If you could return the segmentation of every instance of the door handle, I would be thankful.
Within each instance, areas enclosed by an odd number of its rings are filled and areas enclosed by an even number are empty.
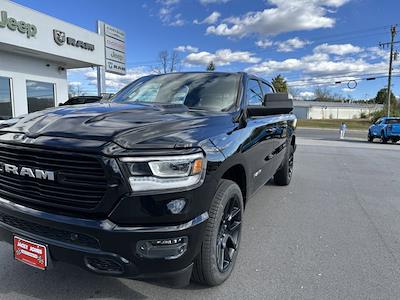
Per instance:
[[[268,134],[274,134],[279,130],[275,127],[273,128],[268,128],[264,131]]]

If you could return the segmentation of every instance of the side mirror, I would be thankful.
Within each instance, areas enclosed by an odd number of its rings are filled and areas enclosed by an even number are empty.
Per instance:
[[[248,106],[247,111],[250,116],[261,116],[277,114],[285,114],[290,113],[293,109],[293,101],[289,97],[287,93],[267,93],[264,97],[262,106]]]

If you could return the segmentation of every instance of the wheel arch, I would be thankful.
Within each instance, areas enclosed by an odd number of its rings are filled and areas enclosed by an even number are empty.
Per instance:
[[[248,192],[249,190],[247,174],[246,170],[243,164],[239,163],[236,164],[232,165],[225,169],[221,176],[221,179],[226,179],[231,180],[237,184],[239,184],[238,185],[242,192],[243,200],[245,206],[248,199]]]

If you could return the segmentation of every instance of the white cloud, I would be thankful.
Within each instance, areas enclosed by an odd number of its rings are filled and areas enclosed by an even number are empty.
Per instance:
[[[297,37],[295,37],[284,41],[276,41],[274,42],[268,39],[264,39],[256,41],[255,44],[259,47],[264,49],[268,47],[275,46],[277,51],[280,52],[291,52],[297,49],[303,48],[305,46],[311,43],[307,40],[303,40]]]
[[[175,5],[179,3],[181,1],[179,0],[162,0],[158,2],[162,3],[162,5],[169,6]]]
[[[347,87],[346,88],[342,88],[342,91],[345,92],[350,93],[355,91],[355,89],[351,89]]]
[[[291,52],[297,49],[303,48],[305,46],[311,42],[308,41],[299,39],[298,37],[294,37],[296,38],[289,39],[285,41],[279,41],[274,43],[277,47],[277,51],[280,52]]]
[[[199,51],[199,48],[191,46],[192,45],[182,45],[177,47],[173,50],[180,52],[187,52],[194,53]]]
[[[232,0],[200,0],[200,3],[204,5],[213,4],[217,4],[226,3]]]
[[[182,26],[186,23],[185,22],[182,17],[182,14],[179,13],[175,14],[174,12],[176,8],[176,5],[179,4],[180,0],[158,0],[160,1],[156,1],[161,4],[161,6],[158,12],[158,16],[163,24],[169,26]]]
[[[314,48],[314,52],[317,53],[325,53],[339,55],[345,55],[354,53],[358,53],[362,51],[362,48],[355,46],[351,44],[332,44],[330,45],[326,43],[324,43]]]
[[[81,82],[77,81],[71,81],[73,82],[69,82],[68,85],[75,87],[81,86],[83,84]]]
[[[302,91],[304,92],[300,92],[298,96],[299,96],[300,99],[307,100],[313,99],[315,96],[316,95],[312,92],[308,91]]]
[[[214,11],[207,17],[204,20],[200,21],[199,22],[196,18],[193,22],[195,24],[212,24],[216,23],[221,15],[219,12],[215,11]]]
[[[186,65],[192,66],[195,65],[208,65],[212,60],[216,66],[221,66],[228,65],[234,62],[241,63],[258,63],[261,58],[255,57],[253,53],[246,51],[233,51],[229,49],[221,49],[213,53],[208,52],[204,51],[196,53],[192,53],[187,56],[184,61]]]
[[[273,35],[286,32],[306,30],[311,30],[321,28],[329,28],[333,27],[335,23],[335,19],[328,15],[330,8],[338,8],[347,2],[347,0],[289,0],[268,0],[268,3],[273,6],[262,11],[251,12],[239,17],[232,17],[224,20],[224,22],[216,26],[209,26],[206,33],[224,36],[233,36],[242,37],[250,34]]]
[[[142,67],[138,67],[136,68],[132,68],[127,70],[127,74],[124,76],[122,76],[110,73],[106,73],[106,84],[107,88],[112,90],[117,91],[124,87],[126,85],[141,77],[151,74],[151,72]],[[84,75],[91,85],[97,85],[97,70],[89,70]]]
[[[360,57],[367,58],[372,60],[377,59],[388,59],[389,55],[389,49],[383,49],[379,47],[375,46],[374,47],[370,47],[366,48],[364,52],[360,54]]]
[[[313,76],[331,75],[344,74],[338,77],[353,75],[363,76],[366,74],[386,72],[387,64],[385,60],[381,60],[377,62],[371,62],[360,56],[353,56],[363,49],[350,44],[334,45],[323,44],[314,48],[313,54],[304,56],[299,58],[289,58],[281,61],[273,60],[268,60],[252,66],[245,70],[256,74],[257,73],[272,74],[282,72],[300,72],[304,75]],[[331,59],[330,55],[341,55],[341,60]]]
[[[181,17],[183,15],[179,14],[176,14],[173,18],[168,24],[170,26],[174,26],[179,27],[177,26],[182,26],[186,23],[185,22]]]
[[[273,41],[272,41],[268,39],[262,39],[264,40],[259,40],[254,43],[259,47],[264,49],[269,47],[273,45],[274,44]]]

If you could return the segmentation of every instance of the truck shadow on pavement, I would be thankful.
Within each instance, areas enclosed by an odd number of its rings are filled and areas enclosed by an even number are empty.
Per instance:
[[[75,266],[57,262],[53,268],[43,272],[13,260],[11,246],[0,243],[3,253],[1,257],[2,270],[0,272],[0,299],[8,298],[13,299],[28,298],[49,299],[86,299],[90,298],[105,299],[150,299],[154,297],[154,292],[146,295],[138,291],[139,289],[143,291],[152,291],[166,289],[201,290],[208,288],[191,282],[189,286],[182,288],[175,288],[156,281],[145,283],[140,281],[101,276],[87,271]]]
[[[90,298],[139,299],[147,299],[148,297],[133,289],[124,284],[122,280],[114,278],[100,276],[87,272],[76,267],[60,263],[57,263],[56,268],[45,272],[31,268],[20,263],[12,261],[4,265],[0,274],[0,298],[11,298],[15,299],[32,297],[40,299],[85,299]]]

